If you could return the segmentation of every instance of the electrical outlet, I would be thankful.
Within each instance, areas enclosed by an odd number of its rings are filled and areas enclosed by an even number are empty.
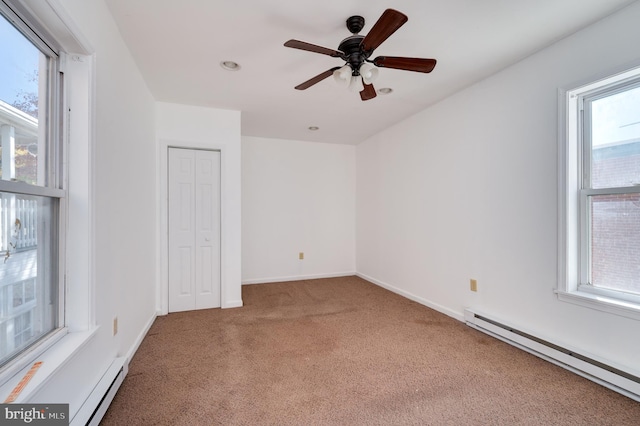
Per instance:
[[[476,292],[478,291],[477,286],[477,280],[475,279],[470,279],[470,290],[474,292]]]
[[[114,317],[113,322],[113,335],[115,336],[118,332],[118,318],[116,317]]]
[[[302,260],[304,259],[304,254],[305,253],[301,252],[299,254],[299,259]]]

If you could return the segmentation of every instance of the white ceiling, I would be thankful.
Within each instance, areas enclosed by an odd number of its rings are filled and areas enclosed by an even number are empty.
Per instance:
[[[356,144],[387,127],[468,86],[635,1],[631,0],[310,0],[105,0],[153,95],[160,101],[242,111],[242,135],[347,144]],[[350,34],[344,23],[352,15],[362,15],[367,20],[361,34],[366,35],[383,11],[389,6],[409,16],[408,22],[376,49],[372,57],[383,55],[434,58],[439,60],[435,70],[429,74],[381,68],[375,87],[391,87],[394,93],[363,102],[358,95],[338,86],[331,77],[303,91],[293,90],[295,86],[330,68],[343,65],[341,59],[282,46],[288,39],[295,39],[334,49]],[[227,72],[218,65],[227,59],[241,64],[241,71]],[[311,132],[308,126],[319,126],[319,131]]]

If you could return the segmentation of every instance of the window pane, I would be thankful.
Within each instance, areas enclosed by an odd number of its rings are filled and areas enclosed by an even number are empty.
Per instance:
[[[57,223],[54,213],[57,209],[58,200],[45,197],[27,196],[0,192],[0,358],[0,364],[14,357],[33,343],[58,327],[57,319],[58,305],[56,249],[53,238],[57,233],[51,224]]]
[[[640,194],[622,194],[618,195],[602,195],[589,197],[589,205],[591,216],[591,284],[596,287],[611,289],[640,294]]]
[[[622,187],[640,185],[640,86],[593,101],[591,106],[592,128],[592,149],[591,188],[597,188]]]
[[[0,76],[0,147],[0,177],[4,180],[19,180],[35,185],[46,185],[45,178],[44,164],[38,164],[38,152],[44,152],[46,130],[38,123],[46,123],[48,58],[4,18],[0,15]]]

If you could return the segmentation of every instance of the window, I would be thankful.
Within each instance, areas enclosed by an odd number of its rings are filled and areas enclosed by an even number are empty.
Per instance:
[[[31,349],[49,338],[64,325],[62,287],[59,273],[61,207],[65,192],[61,189],[62,155],[59,141],[60,129],[60,92],[62,80],[58,65],[58,54],[44,41],[47,37],[37,34],[4,3],[0,2],[0,118],[0,367],[5,369]]]
[[[561,152],[561,228],[559,292],[561,299],[570,300],[593,307],[640,319],[640,67],[567,91],[564,97],[566,115],[563,146]]]

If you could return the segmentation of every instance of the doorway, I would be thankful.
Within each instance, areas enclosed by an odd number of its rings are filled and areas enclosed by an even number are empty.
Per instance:
[[[221,222],[220,171],[220,151],[178,148],[170,148],[168,150],[168,272],[169,284],[168,311],[173,312],[220,307],[221,277],[221,237],[220,226]]]

